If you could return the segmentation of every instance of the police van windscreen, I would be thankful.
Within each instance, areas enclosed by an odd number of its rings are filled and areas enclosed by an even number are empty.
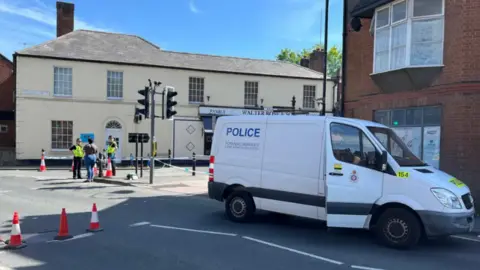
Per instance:
[[[427,164],[413,154],[408,147],[403,141],[393,130],[388,128],[374,127],[368,127],[368,128],[380,143],[386,148],[389,153],[397,162],[401,166],[412,166],[410,167],[419,166],[427,166]]]

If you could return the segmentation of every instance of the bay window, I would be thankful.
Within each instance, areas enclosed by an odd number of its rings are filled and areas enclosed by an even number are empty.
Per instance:
[[[400,0],[376,9],[373,23],[374,25],[374,73],[378,73],[408,67],[438,66],[443,64],[444,19],[444,0]]]

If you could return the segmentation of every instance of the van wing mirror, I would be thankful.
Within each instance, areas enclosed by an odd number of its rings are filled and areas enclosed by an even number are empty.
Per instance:
[[[380,163],[381,167],[381,171],[386,171],[387,169],[388,155],[387,151],[383,150],[381,156],[381,165]]]

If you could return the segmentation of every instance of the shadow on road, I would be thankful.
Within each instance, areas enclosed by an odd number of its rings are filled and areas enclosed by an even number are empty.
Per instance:
[[[184,251],[169,247],[174,244],[168,238],[173,232],[146,226],[136,228],[129,225],[141,222],[148,222],[159,225],[231,233],[252,237],[309,253],[340,260],[345,260],[341,256],[356,260],[364,260],[370,256],[381,256],[408,261],[414,258],[428,258],[433,263],[453,250],[461,253],[465,256],[480,252],[477,243],[454,241],[430,241],[411,251],[400,251],[388,249],[374,243],[370,234],[364,231],[340,229],[327,229],[324,222],[259,212],[251,223],[243,224],[232,223],[225,217],[222,204],[206,199],[204,194],[196,196],[166,196],[130,198],[108,208],[103,208],[101,203],[97,201],[101,226],[106,230],[92,236],[63,243],[44,243],[56,235],[60,221],[60,212],[56,215],[21,216],[21,230],[24,235],[33,235],[26,239],[28,246],[21,250],[11,252],[38,263],[34,265],[17,265],[15,269],[41,270],[52,269],[145,269],[147,262],[174,260],[176,254]],[[72,235],[82,235],[89,226],[92,204],[87,204],[84,212],[72,213],[67,209],[69,229]],[[44,188],[48,190],[102,188],[88,185],[87,187],[68,187]],[[134,190],[127,189],[107,193],[120,195],[133,194]],[[196,244],[199,248],[198,252],[202,253],[202,245],[211,245],[208,237]],[[11,230],[6,225],[1,226],[9,230],[0,231],[3,235]],[[226,237],[220,241],[234,241]],[[174,241],[182,241],[181,237]],[[97,202],[92,198],[91,203]],[[216,258],[214,253],[211,258]]]

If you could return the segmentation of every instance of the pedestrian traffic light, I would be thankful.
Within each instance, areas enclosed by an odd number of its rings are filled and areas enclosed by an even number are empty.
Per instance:
[[[143,96],[143,99],[141,99],[137,100],[138,103],[144,106],[144,108],[136,108],[136,113],[134,114],[140,114],[144,115],[145,118],[149,118],[150,97],[150,92],[148,87],[145,87],[145,89],[139,90],[138,91],[139,94]]]
[[[166,109],[165,108],[166,119],[171,119],[174,115],[178,114],[177,113],[174,106],[178,104],[177,103],[175,100],[175,96],[178,95],[178,94],[173,87],[166,87],[166,101],[164,105]]]

